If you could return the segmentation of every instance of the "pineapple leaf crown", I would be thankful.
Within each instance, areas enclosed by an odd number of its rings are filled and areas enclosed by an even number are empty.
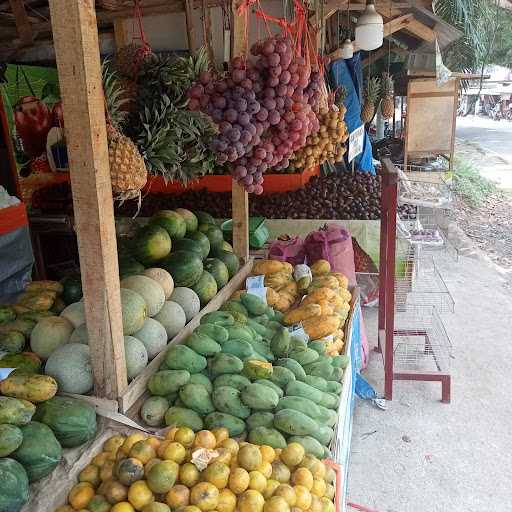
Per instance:
[[[382,88],[381,93],[382,97],[384,97],[393,96],[394,92],[394,81],[392,77],[389,73],[383,71],[382,76],[381,84]]]
[[[103,88],[105,100],[106,113],[108,118],[108,122],[116,129],[122,129],[127,119],[127,113],[123,110],[123,106],[127,103],[126,92],[117,73],[113,68],[109,59],[105,59],[102,63],[101,67]]]
[[[365,94],[365,99],[370,102],[375,103],[380,94],[381,86],[381,82],[380,78],[376,77],[372,77],[367,79],[364,90]]]

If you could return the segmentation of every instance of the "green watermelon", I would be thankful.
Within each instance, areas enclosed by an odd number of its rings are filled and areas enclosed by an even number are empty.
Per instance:
[[[203,251],[200,243],[191,239],[187,238],[183,238],[174,242],[173,247],[174,251],[184,251],[197,253],[203,259]]]
[[[177,251],[172,253],[161,262],[161,266],[170,273],[173,278],[175,286],[180,287],[191,287],[198,282],[203,271],[203,266],[202,259],[196,252],[182,251]]]
[[[207,236],[203,233],[199,231],[195,231],[187,234],[186,238],[198,242],[201,246],[203,259],[209,256],[210,250],[210,242]]]
[[[0,458],[0,511],[11,512],[19,512],[28,500],[29,496],[29,483],[26,471],[20,463],[10,458]]]
[[[213,276],[209,272],[205,270],[202,274],[200,278],[195,285],[191,287],[193,291],[195,291],[198,296],[200,300],[201,306],[203,306],[209,302],[217,293],[218,289],[216,281]]]
[[[74,274],[64,278],[61,282],[63,286],[63,291],[61,297],[66,304],[67,305],[80,301],[83,295],[82,288],[81,278],[80,274]]]
[[[224,241],[221,246],[221,250],[227,251],[230,252],[234,252],[232,245],[229,242],[225,241]]]
[[[167,256],[171,250],[171,239],[166,229],[156,224],[150,224],[140,228],[137,232],[131,244],[131,252],[136,260],[146,267],[152,266],[153,264]]]
[[[195,212],[194,212],[198,220],[199,225],[200,224],[215,224],[215,220],[213,216],[207,212],[203,211],[197,211]]]
[[[184,218],[176,212],[172,210],[160,210],[151,218],[150,223],[152,224],[156,224],[164,228],[172,239],[179,239],[185,237],[187,226]]]
[[[227,267],[224,262],[219,259],[215,258],[208,258],[204,263],[204,269],[211,273],[215,280],[219,289],[225,286],[229,280],[229,272]]]
[[[186,230],[187,234],[191,233],[196,231],[198,227],[198,219],[195,214],[191,211],[184,208],[178,208],[174,210],[185,219],[186,226]]]
[[[240,265],[239,258],[232,252],[222,250],[215,252],[215,257],[223,262],[226,266],[228,270],[229,274],[229,278],[231,278],[239,271]]]
[[[119,274],[121,279],[127,277],[134,275],[140,275],[144,270],[144,266],[140,263],[134,258],[130,256],[125,255],[119,257]]]
[[[213,224],[201,224],[198,228],[199,231],[203,233],[208,237],[211,247],[211,251],[214,251],[221,247],[224,240],[223,237],[223,233],[221,229],[217,225]]]

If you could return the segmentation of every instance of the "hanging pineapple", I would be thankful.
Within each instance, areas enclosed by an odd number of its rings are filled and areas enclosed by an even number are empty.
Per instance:
[[[381,111],[383,119],[392,119],[394,112],[394,82],[390,74],[385,71],[382,75],[382,79],[381,86],[382,84],[381,103]]]
[[[110,170],[113,194],[116,199],[122,200],[140,197],[140,191],[147,181],[147,171],[142,157],[133,141],[121,133],[121,128],[126,119],[126,114],[123,110],[123,106],[126,102],[123,89],[115,72],[111,70],[108,61],[103,63],[102,72],[106,114]]]
[[[377,100],[378,100],[381,87],[381,82],[378,77],[369,78],[366,82],[364,93],[364,102],[363,107],[361,113],[361,119],[364,124],[369,123],[373,119],[377,105]]]

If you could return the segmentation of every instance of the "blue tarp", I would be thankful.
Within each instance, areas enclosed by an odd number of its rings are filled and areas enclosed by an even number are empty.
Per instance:
[[[332,90],[340,86],[344,86],[347,91],[347,96],[344,102],[347,109],[345,116],[345,120],[349,132],[351,132],[363,124],[360,117],[361,107],[361,96],[363,80],[360,53],[356,53],[352,59],[341,59],[333,61],[328,68],[328,76]],[[365,131],[365,137],[363,151],[355,160],[356,169],[362,172],[369,172],[375,175],[375,169],[373,164],[371,143],[368,135]]]

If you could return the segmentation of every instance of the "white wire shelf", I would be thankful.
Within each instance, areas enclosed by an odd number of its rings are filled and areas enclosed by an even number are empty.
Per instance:
[[[415,307],[395,314],[394,339],[394,371],[412,373],[448,373],[452,356],[452,346],[441,319],[435,307]]]
[[[452,199],[452,194],[448,184],[441,175],[435,179],[429,175],[424,176],[420,173],[406,173],[399,169],[398,200],[398,204],[406,204],[429,208],[441,208],[446,209],[451,207]]]

